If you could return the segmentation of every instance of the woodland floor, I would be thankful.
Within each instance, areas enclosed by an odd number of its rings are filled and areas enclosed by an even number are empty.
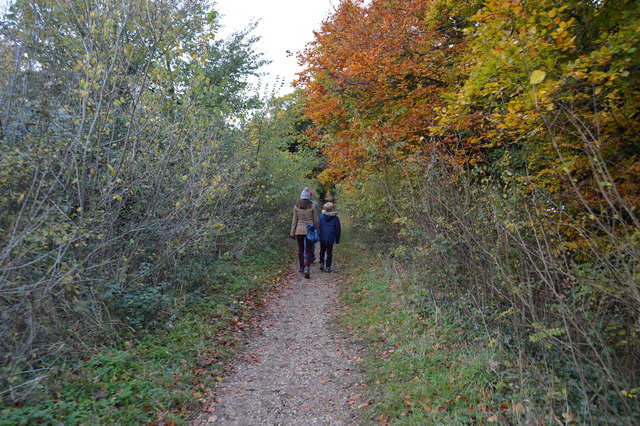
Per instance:
[[[304,279],[293,264],[285,284],[275,297],[271,298],[256,330],[228,376],[216,387],[194,425],[220,424],[249,425],[265,424],[272,425],[301,425],[310,424],[337,425],[358,424],[356,414],[362,382],[357,370],[358,356],[356,347],[332,325],[332,319],[339,309],[337,297],[340,272],[325,273],[318,270],[318,264],[312,264],[311,279]]]

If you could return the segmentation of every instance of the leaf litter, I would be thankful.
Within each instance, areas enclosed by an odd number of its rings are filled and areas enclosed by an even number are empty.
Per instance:
[[[254,333],[237,363],[210,394],[201,414],[193,421],[193,425],[227,424],[234,425],[264,424],[293,425],[307,424],[346,425],[358,424],[357,410],[370,405],[370,401],[358,401],[363,384],[357,366],[361,360],[357,347],[331,325],[331,321],[339,308],[337,304],[339,273],[326,274],[315,270],[310,280],[292,272],[277,295],[269,300]]]

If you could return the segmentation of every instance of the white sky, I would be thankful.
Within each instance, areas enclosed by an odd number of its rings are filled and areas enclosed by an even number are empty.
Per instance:
[[[219,36],[224,37],[235,31],[243,29],[252,21],[261,20],[253,33],[262,38],[256,46],[256,51],[264,53],[264,58],[273,62],[260,71],[268,74],[260,78],[263,89],[267,85],[272,88],[277,77],[284,79],[285,85],[277,93],[281,95],[294,91],[290,84],[296,78],[295,73],[301,70],[297,63],[295,53],[303,49],[306,43],[313,39],[313,31],[319,29],[321,23],[338,4],[340,0],[215,0],[215,9],[222,15],[219,22],[223,25]],[[0,11],[4,11],[11,0],[0,0]],[[287,58],[287,49],[295,54]],[[257,84],[258,80],[251,83]]]
[[[235,30],[243,29],[252,21],[261,19],[253,34],[261,36],[261,40],[256,46],[256,51],[264,53],[264,59],[271,60],[271,64],[265,67],[262,71],[269,74],[260,79],[263,87],[267,84],[272,88],[277,76],[285,80],[285,86],[278,92],[280,95],[294,91],[290,84],[296,78],[295,73],[300,71],[295,55],[287,57],[286,51],[297,52],[302,50],[306,44],[313,39],[313,31],[320,29],[320,24],[338,4],[340,0],[217,0],[215,8],[221,15],[220,22],[223,26],[220,36],[224,37]]]

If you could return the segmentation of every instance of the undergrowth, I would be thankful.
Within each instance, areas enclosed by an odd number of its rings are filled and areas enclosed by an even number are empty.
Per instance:
[[[357,259],[348,265],[349,279],[343,284],[342,299],[347,307],[339,320],[343,328],[350,330],[366,348],[366,357],[361,365],[368,378],[368,403],[362,414],[364,423],[419,424],[450,424],[496,422],[516,421],[526,407],[513,399],[512,384],[505,381],[496,370],[499,356],[498,349],[490,335],[465,314],[466,307],[459,301],[439,293],[432,295],[439,300],[437,304],[429,305],[392,272],[386,259],[347,243],[344,258]]]
[[[243,319],[278,280],[282,272],[278,267],[290,253],[289,246],[279,251],[267,249],[257,254],[215,265],[216,278],[208,284],[209,292],[201,290],[179,315],[168,319],[165,327],[137,339],[133,338],[114,341],[84,361],[56,365],[38,394],[34,394],[22,405],[11,406],[5,401],[0,401],[0,425],[56,424],[141,424],[161,422],[167,424],[185,424],[193,409],[199,405],[211,385],[220,379],[226,362],[237,352],[241,344],[236,332]],[[202,265],[201,274],[207,274],[213,266]],[[191,269],[189,278],[196,279],[195,272]]]

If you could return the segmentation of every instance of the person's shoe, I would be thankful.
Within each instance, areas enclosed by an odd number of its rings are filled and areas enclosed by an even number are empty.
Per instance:
[[[304,271],[304,277],[308,279],[310,278],[310,273],[309,268],[305,268]]]
[[[325,271],[326,273],[330,273],[331,272],[331,268],[327,266],[326,268],[325,266]]]
[[[324,262],[320,262],[319,266],[319,270],[322,271],[326,270],[325,269],[324,264]]]

